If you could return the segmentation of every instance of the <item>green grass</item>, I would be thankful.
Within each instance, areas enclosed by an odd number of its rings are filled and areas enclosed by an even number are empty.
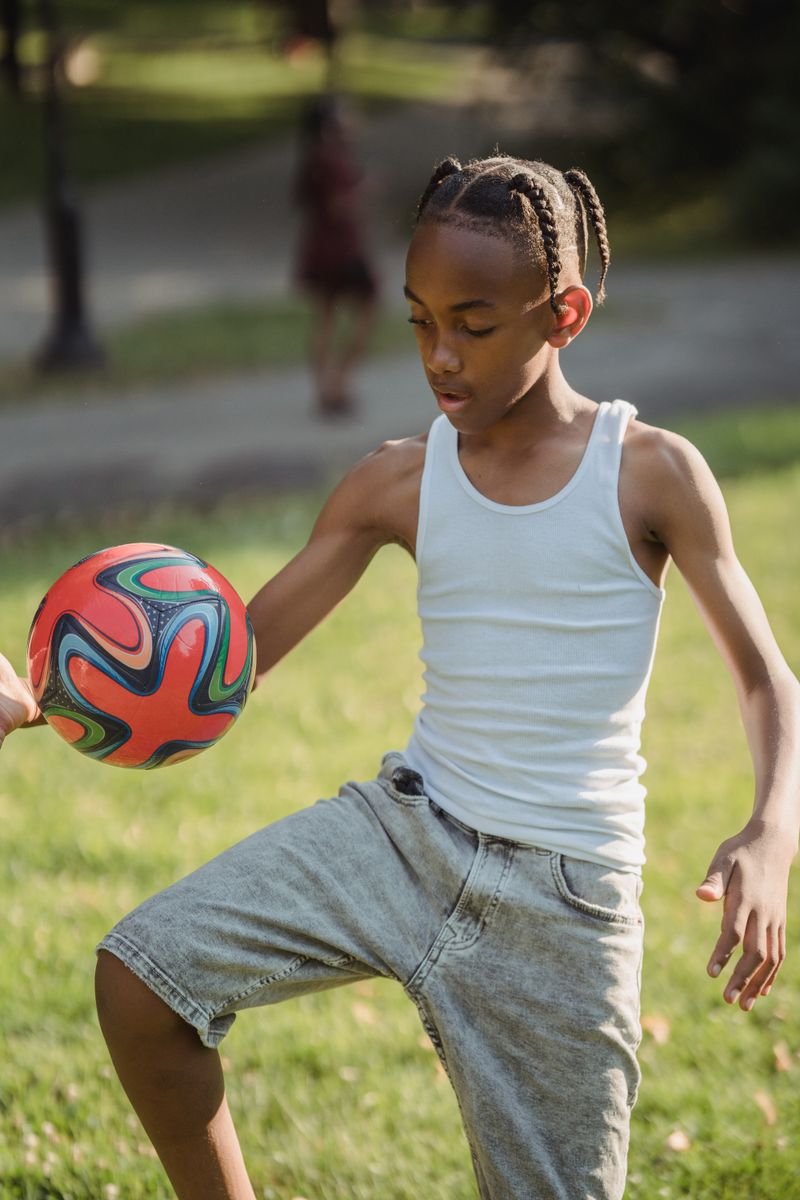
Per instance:
[[[190,381],[211,376],[290,366],[307,361],[311,318],[310,309],[300,298],[265,302],[228,302],[172,312],[156,313],[112,329],[101,337],[108,364],[101,369],[41,376],[29,363],[0,363],[0,406],[62,398],[71,402],[94,395],[122,394],[136,386]],[[370,340],[369,353],[378,355],[412,348],[407,325],[394,311],[382,311]]]
[[[256,29],[229,36],[224,25],[214,36],[188,19],[188,29],[161,36],[128,28],[94,33],[92,24],[84,24],[84,56],[91,54],[97,78],[83,86],[68,87],[65,92],[68,162],[78,184],[92,184],[198,160],[295,130],[303,102],[323,87],[326,73],[325,58],[314,49],[290,61],[277,53]],[[409,100],[449,101],[462,83],[470,48],[401,41],[376,34],[353,32],[342,39],[337,83],[360,106],[368,108]],[[0,109],[0,206],[40,196],[43,184],[42,112],[33,90],[21,101],[5,100]],[[42,48],[39,36],[31,33],[22,43],[24,60],[32,65],[41,62]]]
[[[400,550],[381,553],[349,601],[274,672],[230,736],[206,756],[172,769],[138,776],[84,761],[44,728],[11,737],[0,755],[0,906],[0,1055],[0,1197],[45,1200],[167,1200],[169,1190],[110,1072],[92,1012],[93,945],[120,913],[254,828],[337,788],[342,779],[369,776],[384,748],[404,744],[420,687],[412,564]],[[800,1168],[800,968],[793,926],[790,955],[774,993],[748,1016],[725,1005],[703,969],[718,929],[719,909],[702,906],[692,894],[720,840],[741,826],[750,808],[752,774],[730,682],[676,573],[671,575],[648,711],[648,862],[643,902],[648,926],[643,1013],[662,1018],[669,1037],[661,1044],[646,1032],[641,1052],[644,1082],[635,1115],[628,1200],[770,1200],[795,1196]],[[366,983],[241,1016],[226,1042],[231,1097],[259,1197],[271,1200],[476,1200],[454,1098],[424,1043],[414,1010],[395,985]],[[28,621],[49,581],[80,555],[110,541],[163,538],[206,555],[248,595],[301,544],[318,503],[317,497],[228,506],[203,517],[163,509],[136,521],[55,534],[4,551],[0,644],[19,664]],[[747,472],[725,484],[740,556],[759,589],[789,662],[800,667],[800,624],[796,601],[800,542],[785,535],[800,504],[800,462],[769,473]],[[684,1153],[667,1149],[666,1138],[678,1128],[690,1139]],[[775,1048],[785,1044],[791,1070],[777,1071]],[[773,1125],[764,1116],[765,1095],[776,1111]],[[798,911],[795,880],[790,912]]]
[[[800,406],[795,405],[774,405],[745,409],[731,409],[726,412],[702,416],[681,416],[665,421],[667,425],[688,438],[704,453],[716,475],[729,478],[776,469],[800,461]]]
[[[710,188],[689,200],[674,200],[658,208],[649,207],[625,208],[624,202],[619,205],[610,224],[609,234],[616,261],[641,260],[663,262],[678,258],[685,261],[723,259],[743,251],[742,238],[731,229],[724,194],[717,188]]]

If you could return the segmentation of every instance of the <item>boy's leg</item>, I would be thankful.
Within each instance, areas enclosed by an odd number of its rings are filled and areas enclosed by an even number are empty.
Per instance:
[[[640,879],[554,853],[481,837],[482,850],[459,905],[407,987],[440,1054],[458,1096],[482,1200],[620,1200],[624,1189],[630,1117],[638,1086],[639,992],[643,928],[639,902]]]
[[[193,1029],[111,954],[101,950],[97,965],[97,996],[99,1021],[120,1081],[155,1148],[179,1198],[189,1200],[255,1200],[225,1097],[219,1052],[203,1046]]]
[[[136,909],[102,940],[98,962],[98,1005],[103,1029],[124,1086],[157,1149],[181,1200],[251,1200],[252,1194],[225,1102],[221,1071],[215,1050],[239,1010],[377,974],[408,981],[439,933],[444,916],[454,909],[477,849],[477,838],[436,820],[398,756],[389,755],[378,781],[344,787],[338,797],[293,815],[252,836]]]

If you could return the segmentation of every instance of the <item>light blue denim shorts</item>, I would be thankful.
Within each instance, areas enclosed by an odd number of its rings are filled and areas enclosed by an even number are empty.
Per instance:
[[[411,998],[456,1090],[482,1200],[618,1200],[623,1195],[630,1117],[638,1086],[639,998],[643,935],[639,876],[476,832],[452,818],[426,796],[423,779],[392,751],[374,781],[346,784],[335,798],[323,800],[256,833],[135,909],[108,934],[99,947],[116,955],[212,1047],[218,1046],[239,1011],[377,975],[395,979]]]

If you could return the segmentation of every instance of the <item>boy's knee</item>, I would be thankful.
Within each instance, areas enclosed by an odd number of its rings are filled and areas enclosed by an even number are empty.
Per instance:
[[[140,1036],[144,1033],[156,1033],[167,1032],[185,1024],[180,1017],[112,953],[102,950],[97,955],[95,978],[96,1005],[101,1028],[106,1038],[124,1034]]]

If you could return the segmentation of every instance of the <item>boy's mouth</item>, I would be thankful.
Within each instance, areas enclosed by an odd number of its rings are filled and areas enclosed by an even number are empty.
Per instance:
[[[444,412],[452,413],[460,410],[465,407],[468,401],[468,397],[464,394],[446,393],[436,391],[436,397],[439,408]]]
[[[437,400],[438,406],[444,411],[449,412],[456,411],[461,408],[466,404],[470,397],[468,392],[451,390],[433,385],[433,389]]]

